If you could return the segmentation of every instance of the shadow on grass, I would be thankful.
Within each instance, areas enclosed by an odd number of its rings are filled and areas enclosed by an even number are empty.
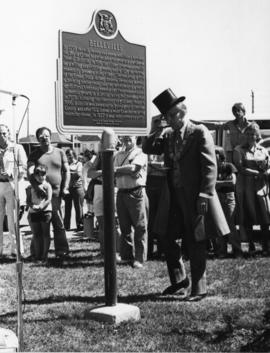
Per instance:
[[[24,262],[32,263],[33,268],[34,267],[38,267],[51,268],[49,267],[57,268],[61,268],[63,269],[68,268],[70,269],[75,268],[98,267],[104,267],[104,260],[102,256],[98,253],[99,254],[96,254],[85,256],[68,257],[64,259],[53,258],[49,258],[48,263],[45,265],[41,265],[43,264],[36,262],[31,261],[33,260],[26,261],[28,260],[24,260]],[[119,267],[130,267],[132,263],[128,262],[117,263],[118,268]],[[96,253],[96,250],[91,252]]]
[[[16,262],[16,258],[5,256],[4,256],[0,258],[0,265],[5,264],[11,264]]]
[[[265,312],[263,317],[263,321],[265,329],[261,332],[254,335],[255,336],[253,340],[245,345],[241,347],[240,352],[270,352],[270,302],[267,302],[266,306],[267,310]]]
[[[73,254],[86,252],[89,253],[98,253],[101,251],[97,248],[98,249],[90,249],[86,248],[84,249],[75,249],[69,250],[69,253],[70,255]],[[49,254],[55,254],[55,251],[53,250],[49,250]]]
[[[68,261],[64,260],[52,259],[49,260],[48,264],[45,265],[41,263],[32,263],[31,267],[36,268],[34,267],[43,268],[52,268],[67,269],[84,268],[95,267],[99,268],[104,267],[104,261],[101,259],[96,259],[93,257],[86,256],[84,257],[76,258],[75,257],[73,261],[69,260]]]
[[[8,312],[0,315],[0,323],[2,319],[13,317],[17,316],[17,311],[11,311],[13,312]]]
[[[95,304],[104,304],[105,300],[105,296],[89,296],[71,295],[67,296],[63,295],[57,296],[49,296],[44,298],[36,299],[27,299],[23,301],[23,305],[45,305],[61,303],[68,302],[75,302]],[[163,296],[159,292],[155,293],[149,293],[145,294],[131,295],[123,296],[119,295],[117,302],[122,303],[129,304],[143,302],[164,302],[181,301],[181,299],[175,295],[176,296]],[[14,311],[10,313],[7,313],[3,315],[0,315],[0,319],[3,317],[12,316],[14,315]]]
[[[69,239],[69,243],[98,243],[98,240],[92,238],[81,236],[79,236],[75,235],[75,236]]]
[[[92,250],[90,255],[84,256],[79,256],[69,257],[65,259],[50,258],[46,267],[76,268],[92,266],[103,266],[104,262],[103,258],[97,253],[99,251]],[[0,258],[0,264],[11,264],[16,262],[16,257],[10,257],[5,255]],[[32,258],[22,258],[22,262],[30,264],[40,267],[42,265],[37,262],[34,262]],[[86,250],[74,250],[69,253],[79,254],[78,253],[88,251]],[[87,263],[82,261],[92,261]]]

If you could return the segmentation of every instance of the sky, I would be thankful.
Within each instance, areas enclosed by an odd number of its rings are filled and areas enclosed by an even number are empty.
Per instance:
[[[189,117],[196,120],[207,119],[232,119],[231,108],[235,102],[242,102],[246,106],[248,118],[270,118],[270,43],[269,39],[270,27],[270,0],[138,0],[16,0],[10,1],[0,0],[1,19],[0,24],[0,90],[26,95],[29,99],[29,125],[25,117],[19,137],[26,136],[28,131],[33,135],[38,127],[45,125],[56,131],[54,83],[56,79],[56,60],[58,56],[58,30],[62,30],[77,33],[84,33],[88,31],[92,16],[96,9],[105,9],[111,11],[116,18],[119,30],[126,40],[133,43],[145,45],[147,52],[147,76],[149,105],[149,118],[159,113],[151,102],[160,92],[170,87],[177,96],[185,95]],[[28,101],[19,95],[12,106],[12,96],[0,92],[0,109],[4,110],[0,116],[0,121],[12,125],[13,131],[18,130]],[[251,113],[251,89],[255,96],[255,114]]]

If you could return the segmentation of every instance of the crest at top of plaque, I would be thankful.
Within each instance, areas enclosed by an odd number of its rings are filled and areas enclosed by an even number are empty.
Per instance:
[[[110,11],[106,10],[99,10],[94,13],[94,26],[98,34],[102,37],[107,39],[111,39],[115,37],[117,33],[117,24],[116,20],[114,16]]]

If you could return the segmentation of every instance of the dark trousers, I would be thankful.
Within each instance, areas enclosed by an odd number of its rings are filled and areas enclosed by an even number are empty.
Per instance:
[[[160,235],[154,232],[154,225],[158,212],[159,206],[162,201],[161,199],[163,192],[164,183],[166,183],[166,177],[161,177],[151,176],[147,178],[146,191],[149,203],[149,207],[148,230],[148,257],[152,257],[154,250],[154,242],[156,238],[157,244],[157,252],[159,256],[162,254],[162,240]]]
[[[72,208],[72,202],[74,205],[77,229],[84,227],[83,226],[83,208],[84,196],[84,192],[83,188],[70,188],[69,190],[70,194],[66,195],[65,198],[65,206],[64,225],[66,230],[70,229],[71,214]]]
[[[185,278],[186,274],[185,267],[182,258],[181,246],[179,242],[179,236],[182,236],[189,259],[190,263],[192,287],[191,288],[191,295],[205,294],[207,290],[206,285],[206,240],[196,241],[194,233],[194,221],[197,214],[196,211],[196,202],[184,188],[175,188],[171,190],[171,204],[169,216],[169,221],[167,235],[164,242],[164,248],[170,280],[172,284],[179,282]]]
[[[54,196],[53,194],[52,201],[52,216],[51,220],[53,228],[54,234],[54,239],[55,255],[58,256],[68,254],[69,250],[69,247],[63,222],[61,210],[61,197],[59,196]],[[31,255],[35,256],[35,247],[34,240],[32,237],[30,248]]]
[[[240,233],[237,231],[235,223],[236,202],[234,192],[230,192],[228,193],[218,193],[218,196],[228,224],[230,229],[230,233],[228,237],[229,238],[223,237],[219,237],[220,250],[221,254],[227,255],[227,239],[232,246],[232,249],[233,253],[237,253],[241,252],[241,244]]]
[[[116,204],[121,234],[120,243],[120,254],[123,259],[128,260],[136,260],[140,262],[146,261],[147,255],[147,223],[145,189],[140,188],[131,192],[124,192],[118,189]],[[134,234],[132,233],[134,228]]]
[[[31,255],[33,255],[36,260],[46,260],[48,256],[48,252],[50,247],[50,230],[51,214],[49,211],[46,216],[46,220],[38,222],[32,222],[31,217],[31,213],[28,214],[28,220],[33,236],[32,235],[31,248]]]
[[[63,222],[61,210],[61,197],[59,196],[54,196],[53,194],[52,201],[52,222],[54,233],[54,238],[55,254],[60,256],[68,253],[69,251],[69,247]]]

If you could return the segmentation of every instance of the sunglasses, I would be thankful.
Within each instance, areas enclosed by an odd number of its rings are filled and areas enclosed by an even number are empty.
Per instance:
[[[46,173],[45,171],[35,171],[35,175],[43,176],[47,174]]]

